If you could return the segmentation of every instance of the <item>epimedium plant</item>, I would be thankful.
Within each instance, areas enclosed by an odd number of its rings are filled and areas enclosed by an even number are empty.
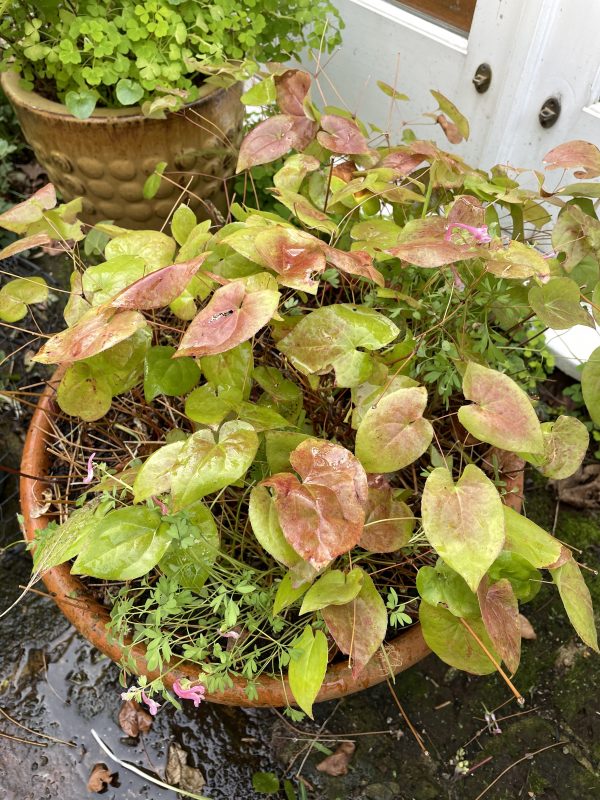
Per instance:
[[[588,322],[582,301],[595,292],[597,220],[588,205],[562,199],[595,193],[597,184],[584,181],[553,192],[524,190],[499,167],[486,174],[431,143],[407,135],[399,146],[335,108],[317,109],[309,98],[310,76],[293,69],[254,88],[282,109],[251,131],[240,149],[239,170],[286,158],[274,176],[272,193],[291,216],[233,205],[234,221],[214,231],[182,204],[171,217],[171,235],[100,224],[88,235],[105,260],[84,269],[76,258],[64,330],[50,337],[34,359],[61,367],[57,395],[65,440],[71,495],[57,499],[59,518],[38,535],[33,559],[36,575],[70,559],[72,573],[106,580],[113,636],[122,644],[124,674],[135,674],[130,644],[145,643],[149,668],[165,672],[181,658],[198,665],[198,681],[175,690],[178,697],[217,692],[241,677],[254,698],[260,676],[288,674],[294,702],[309,715],[334,654],[345,654],[355,678],[379,655],[385,660],[396,629],[419,619],[426,642],[447,664],[476,674],[516,672],[521,650],[520,604],[533,599],[547,569],[577,633],[593,650],[598,648],[590,595],[570,548],[511,507],[497,454],[499,448],[522,457],[547,477],[564,478],[577,470],[587,451],[588,433],[581,421],[567,416],[541,423],[527,390],[532,382],[524,356],[534,313],[542,325]],[[0,217],[0,224],[24,236],[21,247],[36,245],[52,213],[70,226],[63,239],[82,240],[81,230],[48,188]],[[549,167],[584,167],[586,178],[600,174],[600,150],[572,142],[548,155]],[[110,446],[74,460],[68,420],[73,416],[80,442],[80,418]],[[469,134],[466,119],[437,92],[434,119],[452,139]],[[547,198],[562,206],[551,238],[556,252],[543,254],[526,239],[529,223],[539,238],[550,218],[542,205]],[[127,693],[156,707],[152,693],[171,699],[162,676],[151,682],[142,677]],[[563,231],[586,229],[585,248]],[[509,212],[513,238],[507,238],[500,220]],[[122,443],[109,432],[117,428],[135,438]],[[64,514],[65,500],[76,501],[76,510]]]
[[[339,40],[340,17],[328,0],[293,0],[244,3],[233,0],[197,3],[192,0],[147,0],[100,3],[95,0],[44,0],[40,2],[17,1],[1,3],[0,37],[2,41],[1,69],[18,69],[26,86],[63,103],[78,118],[87,118],[96,107],[125,107],[140,104],[146,114],[157,115],[198,98],[199,75],[213,72],[216,65],[232,60],[246,63],[246,69],[252,71],[252,62],[287,60],[307,46],[319,49],[325,46],[333,47]]]

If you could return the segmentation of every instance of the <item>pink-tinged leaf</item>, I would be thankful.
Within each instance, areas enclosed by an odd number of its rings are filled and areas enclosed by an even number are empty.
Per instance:
[[[360,276],[372,281],[379,286],[383,287],[385,284],[385,279],[379,270],[374,266],[372,257],[367,252],[360,250],[349,252],[342,251],[330,246],[325,246],[324,250],[328,261],[334,265],[339,270],[347,274]]]
[[[43,212],[54,208],[57,202],[56,193],[53,185],[49,183],[36,192],[26,200],[10,208],[2,214],[0,214],[0,227],[1,227],[18,234],[23,233],[27,230],[28,226],[42,219]]]
[[[5,259],[27,250],[49,244],[51,241],[50,237],[45,233],[37,233],[18,240],[10,244],[1,250],[0,251],[0,260]]]
[[[409,507],[403,501],[394,498],[400,492],[390,486],[384,475],[372,474],[368,476],[368,497],[366,511],[365,526],[359,542],[359,546],[372,552],[393,552],[407,545],[412,535],[415,525],[415,519]]]
[[[433,429],[429,421],[422,417],[427,403],[427,391],[423,386],[399,389],[379,399],[364,415],[360,423],[356,435],[355,454],[368,472],[391,472],[404,468],[418,459],[427,449],[431,443],[433,435]]]
[[[400,244],[385,251],[411,264],[427,268],[433,268],[443,266],[460,261],[479,257],[480,251],[470,246],[456,244],[446,239],[446,221],[442,218],[427,218],[411,221],[404,226],[400,239]]]
[[[463,377],[463,393],[466,399],[473,401],[473,405],[461,407],[458,412],[459,420],[466,430],[479,440],[510,451],[543,454],[544,444],[541,426],[527,394],[508,376],[470,361]]]
[[[146,310],[162,308],[167,306],[180,296],[202,264],[210,253],[206,251],[193,260],[173,264],[150,273],[139,279],[120,292],[111,302],[112,307]]]
[[[261,483],[275,490],[275,504],[284,536],[297,553],[315,569],[320,570],[334,558],[350,550],[359,541],[363,528],[368,491],[366,473],[356,458],[342,446],[315,439],[308,439],[301,443],[290,456],[290,463],[302,478],[302,482],[292,473],[279,473]]]
[[[364,668],[375,654],[383,642],[387,629],[387,614],[384,602],[369,575],[364,573],[362,588],[354,600],[344,605],[332,605],[322,609],[321,613],[331,635],[342,652],[348,655],[354,678],[358,677]]]
[[[579,469],[587,452],[589,444],[589,434],[584,424],[574,417],[560,415],[554,422],[541,423],[544,442],[544,456],[532,456],[528,454],[522,454],[524,458],[535,466],[544,476],[556,480],[560,480],[571,476]]]
[[[483,622],[491,640],[497,652],[505,663],[511,674],[515,673],[519,665],[521,652],[521,626],[519,618],[518,602],[509,580],[504,578],[489,586],[487,579],[482,580],[478,592],[478,596]]]
[[[112,347],[127,338],[147,324],[142,314],[129,310],[119,310],[98,307],[90,310],[73,326],[50,338],[32,360],[42,363],[53,364],[77,361],[88,358]]]
[[[418,167],[422,164],[425,159],[423,155],[412,153],[407,150],[401,150],[388,153],[381,162],[381,166],[393,169],[396,172],[403,177],[409,175]]]
[[[463,195],[456,198],[449,211],[447,216],[448,226],[453,223],[458,223],[476,228],[482,228],[485,224],[485,210],[481,200],[471,195]]]
[[[590,179],[600,176],[600,149],[592,143],[580,140],[574,140],[558,146],[547,153],[543,160],[547,170],[560,169],[569,169],[582,168],[574,172],[575,178]]]
[[[316,293],[319,282],[313,279],[313,275],[322,273],[326,266],[326,262],[322,243],[310,234],[296,229],[280,226],[271,226],[257,233],[254,244],[258,255],[263,265],[275,271],[281,284],[311,293]]]
[[[426,481],[421,502],[423,528],[429,542],[448,565],[462,576],[473,592],[476,592],[482,578],[501,551],[505,540],[503,506],[497,489],[488,477],[476,465],[468,464],[456,485],[449,470],[440,467],[433,470]]]
[[[317,124],[304,117],[288,115],[276,115],[260,123],[250,131],[242,143],[240,150],[236,172],[240,172],[251,167],[271,162],[283,156],[292,149],[303,150],[313,139],[317,128]]]
[[[550,277],[550,266],[541,253],[534,248],[521,242],[511,240],[506,248],[499,241],[496,246],[491,245],[489,249],[480,249],[477,253],[485,258],[485,269],[500,278],[522,280],[534,276],[543,280]]]
[[[355,121],[336,115],[324,115],[320,122],[322,130],[316,136],[321,145],[332,152],[347,155],[358,155],[370,153],[367,141]]]
[[[181,341],[176,356],[206,356],[225,352],[249,339],[270,321],[277,309],[279,296],[274,279],[262,272],[245,280],[237,280],[217,289],[208,303],[191,322]],[[262,280],[269,277],[270,281]]]
[[[435,117],[436,122],[440,127],[451,144],[459,144],[463,141],[463,137],[457,125],[449,120],[444,114],[440,114]]]
[[[309,73],[301,70],[292,69],[279,76],[275,76],[275,80],[277,104],[281,111],[285,114],[301,117],[305,116],[304,106],[303,103],[308,94],[311,84],[311,77]]]
[[[580,568],[572,557],[561,566],[551,571],[552,577],[557,587],[567,614],[578,635],[586,644],[599,653],[597,634],[591,596],[583,577]]]

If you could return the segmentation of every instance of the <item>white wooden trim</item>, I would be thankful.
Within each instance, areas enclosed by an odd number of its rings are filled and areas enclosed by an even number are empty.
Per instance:
[[[600,102],[584,107],[582,111],[596,118],[600,119]]]
[[[353,3],[378,14],[390,21],[422,35],[437,43],[447,47],[461,54],[466,55],[469,43],[467,38],[397,6],[385,0],[349,0]]]

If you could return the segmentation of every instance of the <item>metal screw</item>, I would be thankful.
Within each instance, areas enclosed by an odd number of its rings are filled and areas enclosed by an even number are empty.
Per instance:
[[[484,93],[489,89],[492,78],[492,71],[490,65],[486,63],[482,63],[477,68],[472,81],[478,93]]]
[[[541,126],[546,129],[552,127],[557,121],[561,112],[561,105],[560,100],[556,97],[550,97],[545,101],[540,110],[538,117]]]

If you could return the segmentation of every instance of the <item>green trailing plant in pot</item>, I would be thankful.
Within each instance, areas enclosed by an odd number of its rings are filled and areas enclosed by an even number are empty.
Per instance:
[[[560,262],[505,236],[498,222],[505,203],[541,212],[535,197],[497,170],[487,176],[431,143],[412,139],[396,148],[369,138],[366,127],[333,108],[319,112],[309,100],[310,78],[296,71],[276,87],[282,112],[252,131],[241,148],[240,169],[285,156],[272,190],[291,216],[233,206],[236,221],[213,231],[183,204],[173,215],[170,233],[128,231],[102,223],[92,233],[106,260],[85,270],[77,257],[64,330],[50,337],[34,358],[59,368],[33,419],[24,453],[21,495],[27,536],[33,543],[34,579],[41,574],[69,618],[121,666],[127,696],[146,702],[155,713],[159,699],[287,706],[311,714],[314,702],[371,685],[404,669],[431,649],[448,664],[477,675],[499,670],[521,700],[509,677],[518,669],[521,649],[520,605],[533,598],[547,569],[577,632],[591,648],[598,649],[590,596],[572,551],[519,512],[523,458],[547,476],[560,478],[577,470],[589,441],[584,424],[565,415],[553,423],[540,423],[530,394],[532,375],[523,351],[532,332],[526,291],[549,285]],[[0,218],[0,224],[21,224],[25,238],[48,212],[34,199]]]
[[[225,210],[224,178],[231,177],[242,132],[241,79],[257,70],[257,63],[286,61],[297,56],[305,47],[333,47],[339,40],[340,17],[328,0],[245,3],[233,0],[198,3],[191,0],[151,0],[99,3],[94,0],[41,2],[3,2],[0,25],[0,71],[4,71],[3,87],[14,106],[26,137],[55,185],[67,200],[84,195],[84,217],[88,222],[111,219],[131,227],[161,226],[184,186],[192,192],[193,204],[202,209],[203,218],[212,217],[209,203]],[[163,161],[171,178],[152,203],[142,197],[143,180]],[[238,64],[231,75],[215,75],[221,66],[233,60]]]

